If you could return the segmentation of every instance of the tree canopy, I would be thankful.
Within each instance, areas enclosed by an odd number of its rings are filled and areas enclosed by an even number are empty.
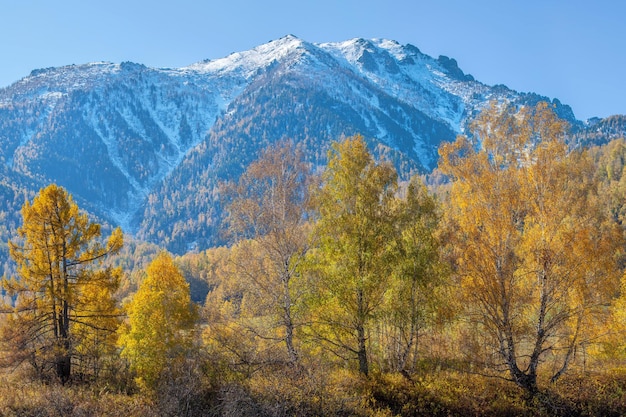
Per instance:
[[[395,169],[388,163],[376,163],[369,152],[363,138],[358,136],[334,144],[329,154],[328,168],[323,175],[323,183],[315,197],[319,218],[316,225],[316,232],[320,239],[316,262],[319,269],[319,280],[316,285],[318,309],[319,336],[336,349],[345,351],[357,356],[360,372],[367,375],[370,367],[367,345],[367,332],[372,319],[381,306],[388,286],[391,271],[388,256],[388,238],[393,235],[393,199],[398,184]]]
[[[155,388],[163,370],[185,359],[193,340],[193,330],[197,317],[197,311],[191,301],[188,284],[168,253],[160,252],[146,269],[146,275],[126,309],[128,320],[120,329],[119,345],[122,349],[121,355],[129,361],[131,368],[136,374],[139,385],[148,389]]]
[[[12,299],[11,314],[3,324],[3,338],[12,348],[13,354],[17,356],[11,362],[27,361],[41,377],[55,375],[63,382],[67,382],[72,374],[72,366],[85,364],[79,360],[89,357],[89,352],[99,351],[93,343],[111,345],[110,335],[114,333],[118,325],[119,313],[112,297],[119,284],[120,271],[109,268],[96,269],[100,261],[108,255],[118,252],[123,244],[122,231],[116,228],[104,244],[100,240],[101,226],[89,220],[87,214],[81,212],[69,194],[62,188],[53,184],[41,190],[32,203],[27,201],[22,208],[23,224],[18,230],[19,238],[9,242],[10,253],[17,265],[18,277],[3,280],[3,287]]]
[[[477,326],[473,335],[493,352],[492,367],[507,369],[513,381],[532,394],[537,392],[537,368],[549,358],[552,362],[552,380],[558,379],[568,367],[576,348],[594,339],[598,314],[603,314],[619,283],[615,254],[620,241],[619,231],[614,222],[608,222],[598,204],[593,167],[585,153],[569,149],[565,141],[566,126],[544,102],[533,108],[525,108],[519,111],[512,106],[494,104],[480,115],[472,125],[473,137],[460,136],[455,143],[442,146],[440,168],[453,179],[447,211],[453,230],[451,244],[456,255],[455,266],[468,315]]]

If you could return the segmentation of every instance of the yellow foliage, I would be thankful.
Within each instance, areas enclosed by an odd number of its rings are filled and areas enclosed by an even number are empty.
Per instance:
[[[129,360],[132,369],[137,375],[139,386],[150,389],[154,388],[163,370],[174,362],[184,359],[193,341],[193,331],[197,315],[196,309],[190,299],[189,286],[168,253],[162,251],[147,267],[146,276],[132,300],[126,307],[128,322],[121,328],[119,344],[122,349],[121,356]]]
[[[513,107],[493,105],[480,115],[473,125],[474,140],[460,136],[455,143],[442,146],[440,168],[453,179],[446,215],[454,231],[451,242],[462,292],[471,319],[480,324],[492,339],[490,348],[495,352],[496,362],[505,365],[514,381],[530,391],[536,390],[537,367],[549,353],[557,358],[553,378],[558,378],[569,366],[577,346],[595,341],[599,335],[593,323],[606,311],[605,306],[615,293],[617,280],[616,254],[621,242],[619,230],[605,216],[598,204],[593,165],[584,153],[569,150],[564,140],[566,127],[544,102],[533,108],[524,108],[518,112]]]
[[[10,253],[17,264],[18,277],[10,280],[3,279],[3,287],[9,295],[17,297],[13,306],[14,315],[7,322],[10,327],[4,326],[3,335],[11,347],[16,363],[27,359],[40,376],[48,376],[50,369],[64,382],[70,378],[73,364],[82,367],[82,373],[98,372],[100,356],[110,351],[114,333],[118,325],[116,317],[118,313],[113,296],[119,284],[119,271],[110,269],[94,270],[106,256],[119,252],[123,244],[123,237],[120,229],[114,230],[105,245],[99,241],[101,233],[100,225],[90,221],[86,213],[81,213],[71,196],[62,188],[53,184],[41,190],[32,203],[26,202],[22,208],[23,224],[18,230],[19,239],[9,242]]]

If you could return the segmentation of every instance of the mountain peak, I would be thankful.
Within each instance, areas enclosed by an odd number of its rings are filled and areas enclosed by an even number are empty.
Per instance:
[[[299,42],[303,42],[301,39],[296,36],[292,34],[288,34],[286,35],[281,37],[276,40],[271,41],[268,43],[277,42],[295,42],[293,41]]]
[[[382,38],[359,38],[333,43],[310,43],[290,34],[258,46],[217,59],[202,61],[184,68],[156,69],[129,62],[118,64],[99,62],[38,70],[7,88],[0,89],[0,140],[0,161],[5,161],[4,174],[0,173],[0,197],[3,191],[2,184],[20,183],[24,177],[37,184],[28,191],[54,181],[90,205],[86,208],[127,230],[179,252],[195,241],[201,248],[217,241],[216,229],[219,225],[218,182],[235,179],[263,147],[284,137],[299,142],[312,163],[323,164],[330,141],[361,133],[376,152],[395,163],[401,175],[432,169],[436,165],[438,144],[454,138],[490,99],[523,104],[549,99],[500,87],[489,87],[466,76],[452,57],[432,58],[413,46]],[[555,102],[558,111],[575,120],[565,105]],[[11,178],[3,182],[2,174]]]
[[[440,55],[437,60],[437,61],[447,72],[450,76],[459,80],[464,81],[472,81],[475,79],[470,74],[466,74],[459,68],[456,60],[443,55]]]
[[[212,60],[206,60],[189,66],[182,69],[196,71],[204,73],[211,72],[236,72],[242,75],[247,79],[253,76],[260,69],[264,69],[276,62],[280,62],[287,56],[299,49],[303,49],[311,45],[306,42],[293,35],[289,34],[280,38],[255,47],[250,50],[232,53],[226,57]]]

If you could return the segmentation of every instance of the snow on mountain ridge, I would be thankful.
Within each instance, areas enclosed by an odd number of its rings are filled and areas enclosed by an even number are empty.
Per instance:
[[[307,43],[292,34],[245,51],[232,53],[226,57],[197,63],[178,69],[149,69],[153,72],[176,77],[193,78],[198,85],[215,84],[219,91],[215,98],[221,110],[225,110],[230,102],[240,94],[260,71],[279,63],[294,65],[308,65],[308,75],[313,78],[315,71],[322,72],[332,65],[340,65],[369,80],[387,93],[400,99],[432,117],[444,121],[456,130],[463,119],[464,108],[477,88],[481,89],[480,82],[469,88],[466,83],[451,79],[435,59],[421,53],[418,48],[408,45],[404,46],[393,40],[375,38],[370,40],[356,38],[342,42],[324,43]],[[73,65],[54,69],[36,70],[28,77],[17,83],[39,83],[54,91],[63,94],[89,86],[106,76],[121,76],[126,68],[141,65],[128,63],[117,64],[97,62],[77,66]],[[332,58],[333,62],[321,61],[315,57],[316,53]],[[455,102],[442,107],[432,104],[443,100],[447,103]],[[0,106],[3,101],[0,92]]]
[[[465,84],[447,76],[442,68],[436,60],[420,52],[418,48],[409,45],[403,46],[395,41],[386,39],[377,39],[365,40],[361,38],[357,38],[342,42],[319,44],[322,48],[328,51],[339,60],[343,61],[358,74],[383,89],[386,93],[399,99],[435,119],[444,121],[457,132],[464,116],[466,97],[458,95],[459,88],[454,84]],[[433,105],[443,102],[447,103],[445,107]],[[479,83],[469,89],[479,87]]]
[[[442,121],[455,131],[461,131],[471,109],[479,103],[489,88],[475,81],[459,80],[449,76],[439,61],[420,52],[418,48],[387,39],[370,39],[356,38],[341,42],[319,43],[308,43],[291,34],[245,51],[233,53],[223,58],[199,62],[179,69],[151,69],[139,64],[126,63],[118,64],[100,62],[34,71],[31,75],[16,83],[16,87],[30,85],[31,99],[45,99],[50,107],[54,107],[62,96],[78,89],[86,89],[93,83],[99,89],[128,75],[138,73],[163,77],[167,84],[169,78],[177,78],[184,86],[190,83],[212,95],[217,113],[225,111],[233,100],[247,88],[257,75],[276,65],[281,65],[287,71],[302,69],[301,74],[325,87],[331,96],[337,96],[341,93],[354,97],[362,95],[363,106],[379,106],[376,95],[362,89],[350,87],[346,90],[345,80],[336,79],[338,74],[332,71],[333,67],[339,66],[370,82],[386,94],[399,100],[433,118]],[[170,138],[176,139],[176,126],[163,124],[171,109],[162,112],[149,106],[144,106]],[[184,154],[188,148],[173,140],[180,153]],[[365,124],[374,122],[363,115]],[[0,107],[4,101],[0,89]],[[32,88],[33,84],[39,84],[41,88]]]
[[[0,90],[0,105],[9,103],[19,98],[25,99],[29,97],[39,97],[45,93],[55,93],[66,94],[72,91],[86,87],[97,81],[101,81],[103,75],[109,75],[119,73],[121,69],[122,64],[116,64],[108,62],[94,62],[80,65],[71,65],[33,70],[30,75],[19,80],[11,85]],[[7,94],[10,90],[11,94]]]
[[[253,48],[249,50],[240,52],[235,52],[223,58],[212,60],[207,60],[182,68],[183,71],[188,70],[200,73],[216,75],[222,74],[226,72],[234,72],[246,79],[250,79],[261,69],[266,68],[275,62],[279,62],[286,56],[292,53],[305,42],[292,35],[288,35],[284,37]]]
[[[517,105],[533,104],[547,98],[527,93],[518,93],[503,86],[486,86],[463,73],[453,58],[428,56],[412,45],[381,38],[368,39],[356,38],[340,42],[311,43],[289,35],[248,50],[178,68],[150,68],[140,64],[99,62],[38,70],[0,91],[0,160],[4,160],[5,183],[20,184],[30,193],[50,182],[60,184],[86,205],[85,209],[141,239],[161,244],[180,254],[194,241],[199,249],[222,243],[218,235],[223,213],[220,203],[220,182],[235,180],[268,144],[286,138],[296,141],[312,164],[322,165],[331,142],[345,135],[363,134],[375,155],[392,161],[403,178],[435,168],[438,159],[437,150],[442,141],[450,141],[490,99],[508,100]],[[570,120],[570,109],[553,100],[554,105]]]

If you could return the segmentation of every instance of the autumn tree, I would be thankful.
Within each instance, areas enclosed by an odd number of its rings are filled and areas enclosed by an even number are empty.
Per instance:
[[[387,242],[394,232],[393,202],[397,184],[395,169],[389,163],[376,163],[371,155],[363,138],[358,136],[333,144],[329,156],[328,164],[323,176],[323,184],[315,196],[319,219],[316,225],[316,233],[319,238],[319,246],[315,261],[318,279],[315,283],[315,301],[318,306],[315,319],[315,334],[323,341],[328,349],[342,357],[355,357],[358,361],[358,370],[368,376],[371,361],[368,356],[368,335],[371,323],[383,304],[391,272]]]
[[[81,213],[71,197],[64,189],[53,184],[41,190],[32,203],[26,202],[22,208],[23,224],[18,230],[18,238],[9,242],[10,253],[17,265],[17,278],[3,280],[3,287],[13,302],[4,309],[11,312],[3,323],[2,336],[12,352],[13,362],[27,361],[42,378],[52,373],[64,383],[71,378],[73,365],[87,359],[97,360],[104,347],[114,345],[114,335],[119,323],[119,316],[113,296],[119,283],[120,270],[96,268],[104,257],[119,251],[123,244],[121,229],[114,230],[105,244],[100,242],[101,230],[100,225],[90,221],[86,213]]]
[[[596,320],[602,315],[619,282],[615,262],[616,245],[620,240],[620,234],[614,223],[607,222],[598,206],[592,165],[583,153],[569,149],[565,142],[567,125],[556,116],[545,102],[533,108],[527,106],[518,111],[512,106],[493,104],[482,113],[471,126],[472,137],[459,136],[456,142],[442,146],[440,167],[452,180],[447,216],[454,229],[455,268],[467,313],[476,325],[475,337],[482,337],[493,358],[492,365],[497,371],[502,364],[513,381],[533,396],[537,391],[538,368],[546,361],[552,362],[544,367],[554,382],[565,372],[573,359],[577,348],[593,341]]]
[[[212,263],[208,276],[211,289],[207,296],[203,312],[206,323],[203,334],[205,346],[214,361],[220,364],[217,368],[224,366],[245,376],[249,376],[265,366],[288,363],[293,364],[289,360],[284,337],[282,319],[277,305],[278,299],[270,293],[273,282],[269,280],[272,276],[268,271],[271,266],[268,260],[256,254],[263,251],[256,240],[243,240],[234,244],[229,248],[215,248],[206,252]]]
[[[242,320],[247,317],[247,324],[242,323],[251,333],[262,339],[278,341],[283,344],[288,362],[295,363],[299,357],[294,335],[298,322],[294,314],[296,304],[301,294],[295,281],[299,278],[298,269],[310,246],[307,210],[309,203],[308,189],[311,177],[309,166],[304,161],[301,151],[291,142],[282,142],[264,149],[259,158],[248,167],[239,180],[230,190],[231,201],[227,206],[229,227],[234,236],[239,239],[238,250],[244,256],[231,256],[235,267],[234,271],[241,284],[242,297],[250,309],[241,311]],[[251,319],[262,316],[267,320]]]
[[[593,148],[589,151],[596,164],[596,176],[599,182],[599,194],[602,202],[608,211],[610,218],[621,226],[626,236],[626,141],[623,137],[612,141],[600,147]]]
[[[383,310],[377,323],[381,346],[385,360],[391,370],[409,372],[415,370],[418,357],[418,350],[420,334],[425,328],[433,323],[436,316],[443,317],[445,312],[443,307],[442,292],[446,285],[447,268],[440,255],[439,225],[441,216],[438,202],[417,176],[413,177],[396,198],[394,234],[387,238],[392,268]]]
[[[626,141],[623,137],[613,140],[605,145],[591,148],[589,152],[595,162],[600,201],[612,221],[619,225],[626,238]],[[602,350],[602,354],[620,358],[624,356],[626,341],[624,337],[626,333],[626,272],[622,279],[620,295],[615,301],[612,309],[614,318],[605,326],[611,331],[611,338],[606,340]],[[626,246],[621,250],[620,265],[624,271],[626,268]]]
[[[139,385],[150,390],[155,388],[163,371],[178,365],[184,360],[193,341],[193,331],[198,313],[190,298],[189,285],[167,252],[162,252],[146,267],[146,275],[126,309],[128,320],[120,329],[119,345],[122,349],[121,355],[129,361],[131,368],[136,374]]]

